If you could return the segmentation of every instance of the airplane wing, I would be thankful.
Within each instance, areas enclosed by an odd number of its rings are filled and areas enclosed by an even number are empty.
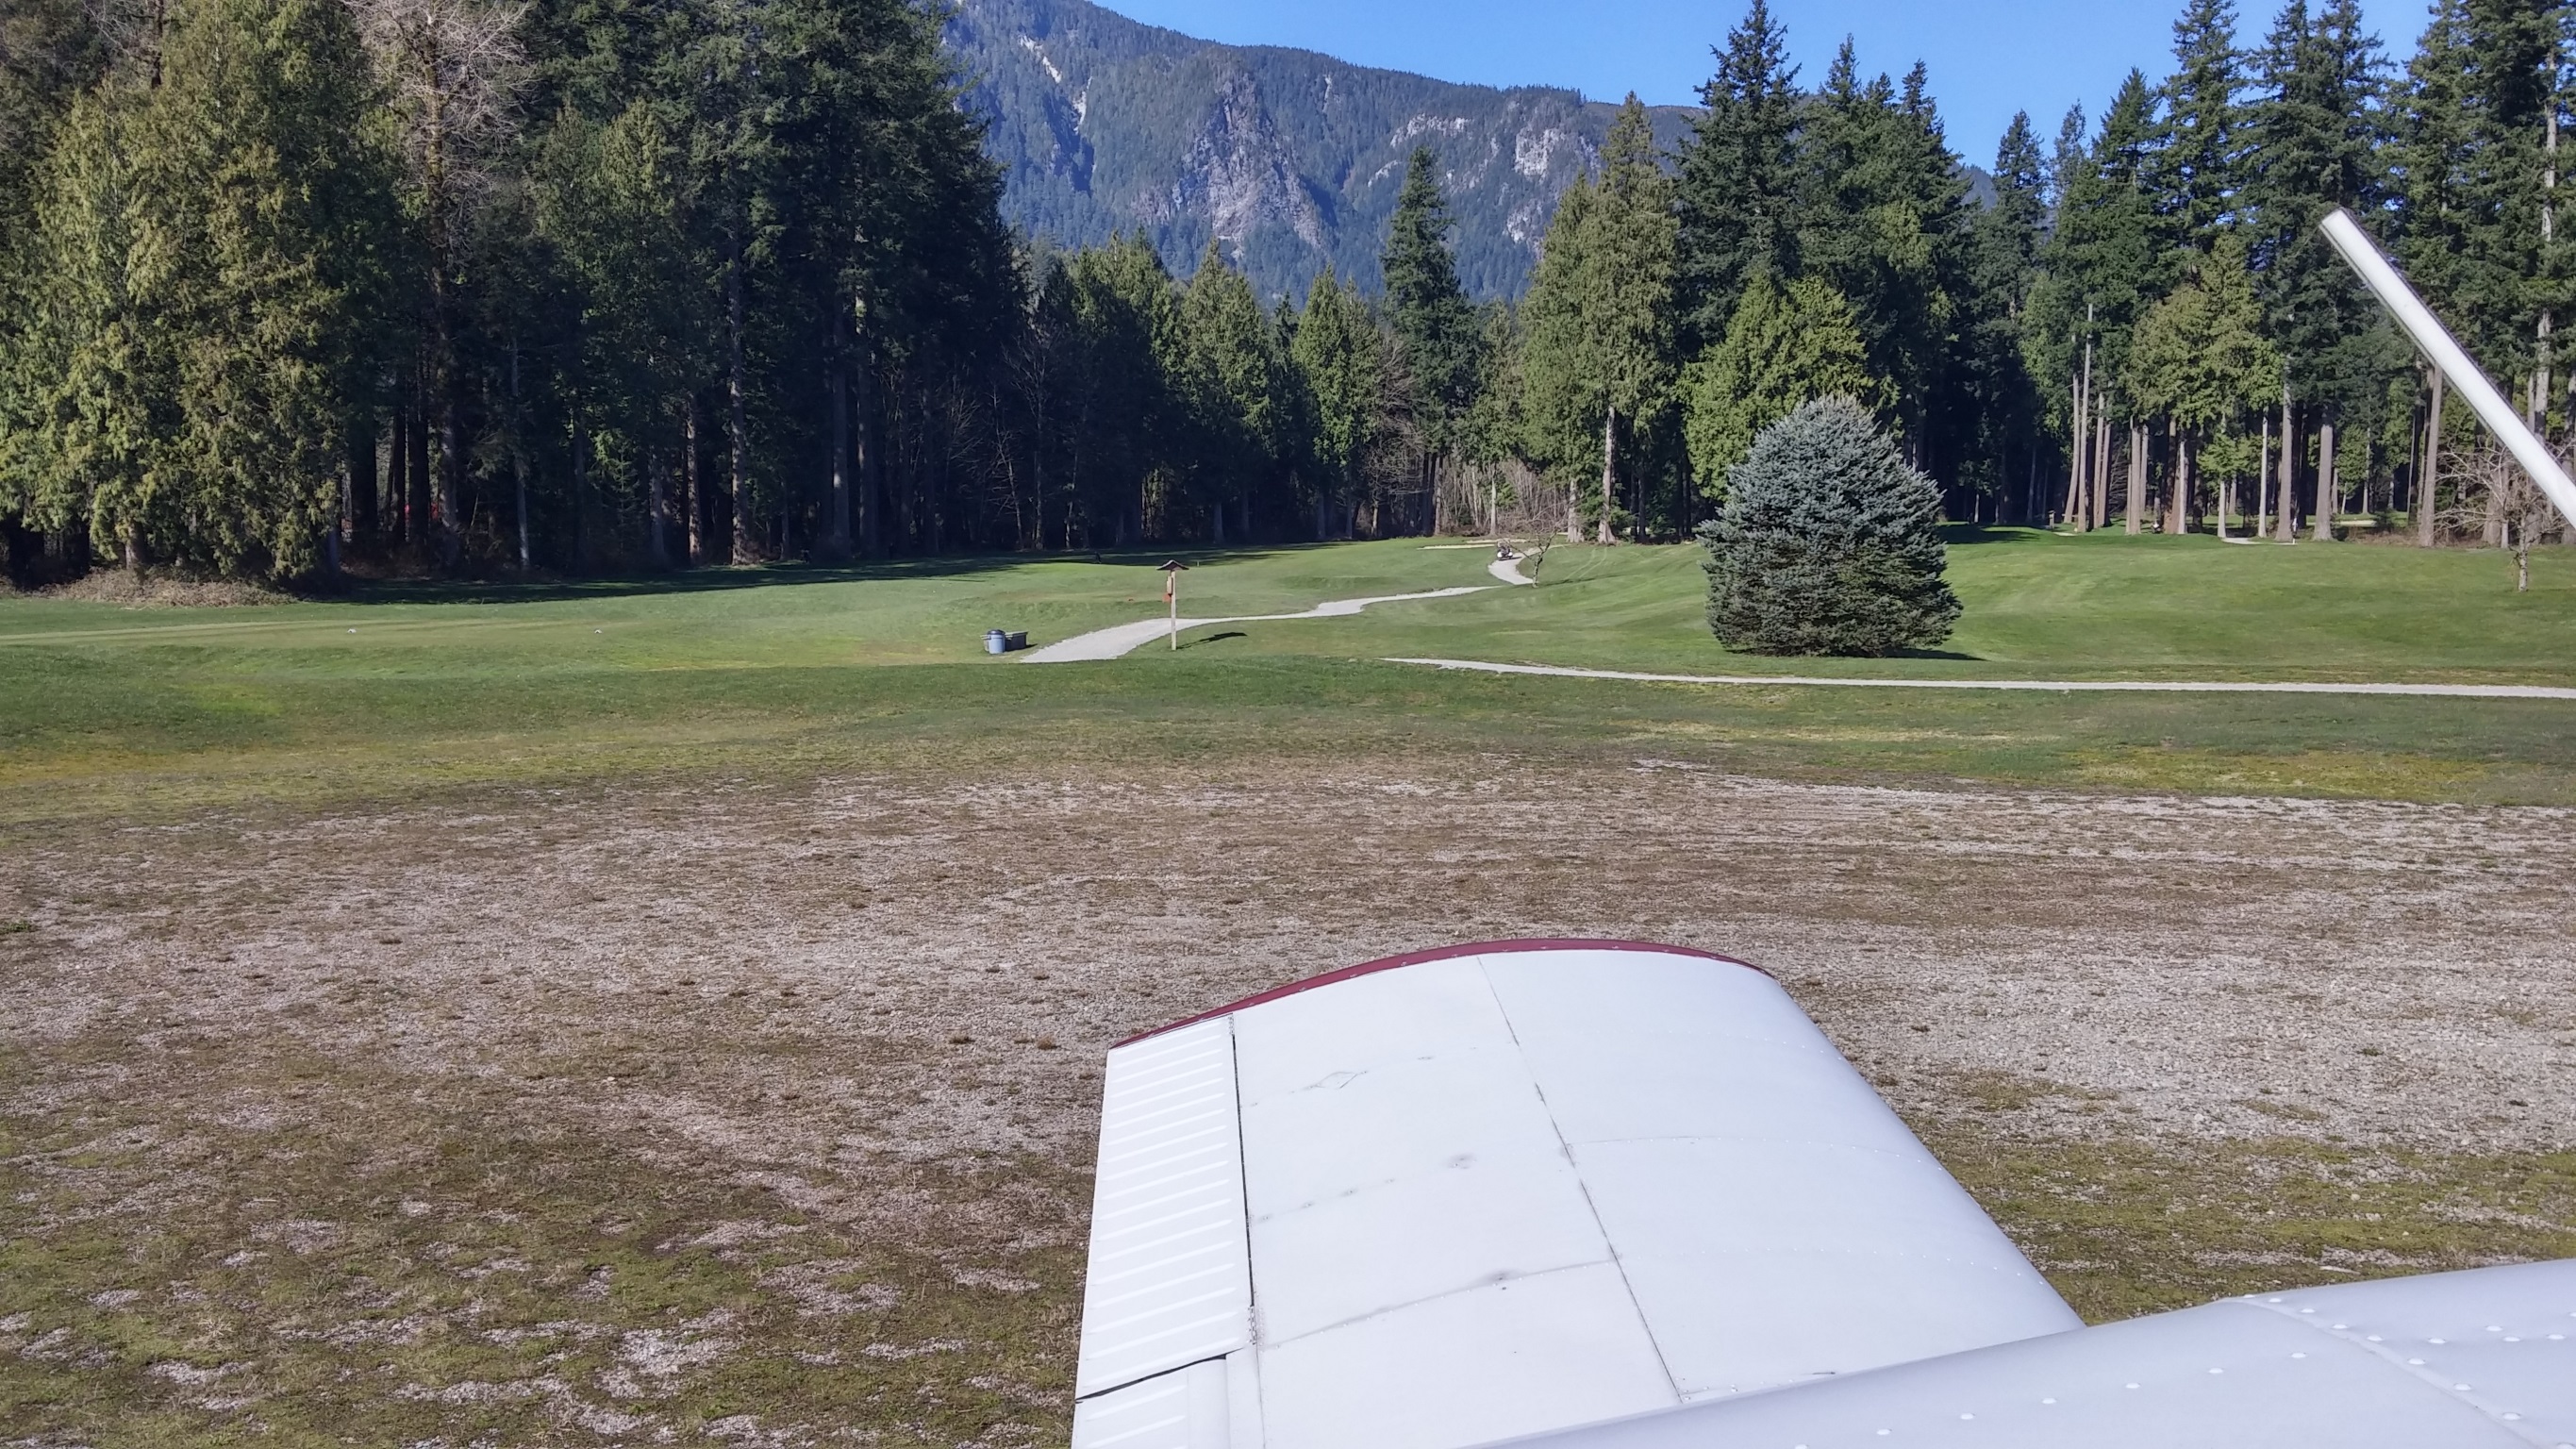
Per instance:
[[[1533,1449],[1704,1449],[1708,1446],[1950,1446],[2117,1449],[2260,1445],[2328,1449],[2572,1449],[2576,1433],[2576,1261],[2557,1261],[2370,1282],[2239,1299],[1834,1379],[1824,1383],[1516,1441]]]
[[[1726,957],[1631,942],[1497,942],[1388,959],[1283,988],[1120,1046],[1108,1062],[1077,1392],[1076,1449],[1452,1449],[2077,1329],[2076,1317],[1768,975]]]

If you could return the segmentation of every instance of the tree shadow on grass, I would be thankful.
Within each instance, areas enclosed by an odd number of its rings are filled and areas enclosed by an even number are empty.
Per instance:
[[[2038,543],[2061,537],[2052,530],[2024,525],[2003,525],[1953,522],[1940,525],[1944,544],[1954,547]]]
[[[716,594],[747,589],[805,585],[961,578],[1045,564],[1095,564],[1153,570],[1174,557],[1192,568],[1224,563],[1249,562],[1316,551],[1330,545],[1309,543],[1185,549],[1156,548],[967,554],[830,563],[804,561],[750,565],[711,565],[660,572],[580,578],[359,580],[342,593],[316,596],[336,602],[385,605],[488,604],[603,600],[666,595]]]

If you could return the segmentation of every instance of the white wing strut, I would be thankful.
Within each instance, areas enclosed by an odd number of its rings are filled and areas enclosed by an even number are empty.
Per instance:
[[[2468,402],[2489,431],[2502,441],[2569,523],[2576,528],[2576,484],[2544,443],[2523,421],[2346,211],[2338,207],[2319,223],[2325,235],[2423,351]]]

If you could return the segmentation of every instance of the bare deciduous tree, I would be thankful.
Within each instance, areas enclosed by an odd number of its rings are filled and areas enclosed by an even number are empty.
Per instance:
[[[2530,550],[2535,543],[2553,533],[2565,531],[2565,523],[2544,491],[2504,448],[2483,437],[2473,447],[2446,451],[2443,472],[2458,482],[2458,496],[2443,518],[2447,530],[2456,533],[2478,532],[2512,552],[2516,563],[2518,592],[2528,591]]]

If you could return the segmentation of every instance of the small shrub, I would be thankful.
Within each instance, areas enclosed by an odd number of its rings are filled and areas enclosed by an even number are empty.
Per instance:
[[[1759,434],[1744,461],[1731,469],[1724,513],[1698,533],[1710,555],[1710,624],[1718,639],[1732,649],[1768,654],[1874,656],[1937,644],[1949,636],[1961,607],[1944,580],[1945,551],[1938,534],[1939,491],[1929,478],[1907,464],[1867,411],[1848,397],[1828,397],[1804,405]]]

